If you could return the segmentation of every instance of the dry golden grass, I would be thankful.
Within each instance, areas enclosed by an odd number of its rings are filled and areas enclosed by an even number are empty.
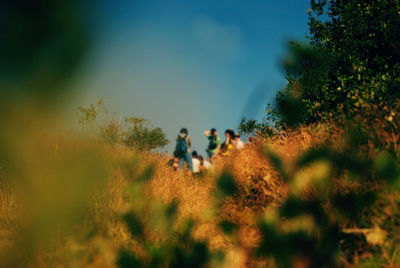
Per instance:
[[[206,242],[210,250],[225,252],[225,262],[214,265],[225,267],[253,267],[274,266],[274,261],[265,259],[255,260],[250,259],[252,250],[256,247],[262,237],[257,227],[258,219],[270,210],[279,207],[285,200],[290,190],[265,155],[267,150],[272,150],[281,158],[287,170],[291,172],[302,153],[312,147],[328,144],[340,151],[343,132],[331,126],[319,125],[311,128],[300,128],[269,139],[260,139],[246,146],[243,150],[235,151],[229,156],[216,159],[213,170],[206,177],[192,177],[182,172],[177,172],[167,165],[168,157],[158,154],[137,154],[125,148],[113,148],[101,145],[91,146],[85,154],[81,154],[85,141],[68,138],[49,139],[45,142],[41,141],[38,145],[50,148],[46,161],[59,165],[52,175],[67,172],[62,163],[66,161],[79,170],[69,171],[68,175],[74,176],[83,170],[86,175],[77,179],[85,179],[85,176],[101,175],[101,172],[91,173],[85,169],[98,168],[91,162],[83,161],[85,157],[90,157],[94,153],[100,156],[102,167],[106,175],[106,181],[101,180],[89,191],[85,190],[79,194],[89,194],[91,199],[85,216],[78,210],[81,219],[69,222],[76,225],[56,238],[53,231],[50,238],[53,249],[49,250],[41,243],[35,242],[40,248],[29,254],[36,254],[35,260],[29,264],[33,267],[65,266],[80,267],[116,267],[116,261],[120,248],[126,248],[134,251],[139,258],[149,258],[141,243],[133,238],[121,216],[132,209],[144,222],[144,234],[148,240],[155,244],[164,242],[173,236],[173,232],[178,231],[188,218],[193,219],[195,223],[193,234],[194,239]],[[4,173],[0,185],[0,255],[13,254],[18,258],[32,258],[28,253],[25,257],[17,243],[30,236],[18,233],[19,226],[24,219],[31,220],[43,214],[22,215],[18,209],[25,200],[20,199],[12,185],[6,183],[8,177]],[[224,200],[223,204],[219,206],[213,193],[216,189],[215,182],[224,170],[228,170],[232,175],[239,189],[237,194]],[[176,219],[172,227],[168,227],[161,210],[173,202],[179,203]],[[381,224],[397,214],[390,208],[398,201],[392,192],[388,201],[383,206],[386,217],[376,217],[374,224]],[[236,235],[230,236],[223,233],[218,225],[221,220],[228,220],[236,224],[238,228]],[[344,184],[352,189],[360,188],[359,183],[352,186],[342,178],[337,178],[337,189],[342,189]],[[34,166],[33,175],[27,178],[35,179],[45,166],[39,163]],[[306,186],[305,198],[314,194],[315,189]],[[32,199],[41,194],[40,189],[31,189]],[[73,181],[76,185],[67,186],[66,190],[74,194],[68,187],[82,187],[77,181]],[[58,204],[75,213],[76,208],[71,208],[62,202]],[[61,190],[57,185],[50,184],[52,188],[42,190]],[[29,167],[26,167],[25,174],[29,174]],[[82,162],[89,167],[81,167]],[[38,221],[39,225],[47,221]],[[54,209],[46,206],[43,209]],[[35,231],[32,227],[27,231]]]
[[[144,171],[149,166],[153,166],[155,172],[145,189],[144,199],[139,201],[140,213],[152,212],[157,202],[165,205],[178,200],[179,208],[175,229],[188,217],[196,220],[194,235],[195,239],[206,240],[211,250],[223,250],[227,255],[226,266],[243,266],[248,264],[247,251],[255,247],[261,237],[255,226],[257,216],[266,206],[278,206],[285,194],[285,188],[277,173],[262,154],[261,144],[251,144],[241,151],[235,152],[229,156],[215,161],[215,168],[210,176],[199,178],[190,177],[181,172],[176,172],[166,165],[168,159],[164,155],[152,154],[135,155],[132,151],[122,148],[115,149],[107,147],[101,149],[108,176],[106,183],[96,189],[91,199],[88,218],[79,233],[84,233],[93,229],[97,233],[89,240],[70,236],[57,243],[58,250],[52,251],[53,256],[42,255],[36,263],[46,267],[49,261],[60,264],[72,257],[74,265],[113,267],[118,250],[122,247],[133,248],[139,256],[141,248],[135,243],[120,216],[133,206],[126,189],[133,178]],[[224,169],[229,169],[240,187],[244,189],[250,185],[259,191],[253,195],[251,200],[241,196],[235,200],[229,198],[219,212],[215,205],[215,198],[212,193],[215,188],[215,179]],[[17,200],[11,187],[3,184],[0,192],[1,204],[1,237],[2,245],[10,244],[12,226],[18,221],[16,212]],[[289,136],[267,141],[268,147],[272,145],[277,152],[289,159],[299,151],[311,145],[312,134],[305,132],[300,135]],[[75,153],[79,154],[83,141],[72,139],[58,139],[55,146],[52,138],[43,144],[43,139],[38,145],[54,149],[59,158]],[[240,226],[239,234],[235,241],[221,232],[217,225],[222,218],[232,220]],[[149,237],[155,241],[161,239],[162,234],[155,229],[147,231]],[[38,164],[34,171],[40,171],[43,167]],[[152,215],[141,215],[149,220]],[[82,254],[83,258],[75,257]]]

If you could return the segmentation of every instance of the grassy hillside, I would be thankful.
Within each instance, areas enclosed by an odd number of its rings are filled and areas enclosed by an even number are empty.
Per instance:
[[[167,164],[168,158],[161,154],[136,153],[123,147],[115,148],[100,143],[74,137],[30,137],[30,149],[14,152],[20,164],[2,168],[0,194],[0,240],[1,266],[29,266],[33,267],[64,266],[82,267],[189,266],[234,267],[293,266],[298,267],[384,265],[393,267],[400,264],[399,245],[399,198],[397,165],[387,154],[378,154],[368,148],[371,162],[361,154],[359,148],[350,147],[344,131],[325,124],[281,133],[271,138],[260,138],[242,150],[216,160],[212,171],[205,177],[190,177],[183,173],[173,171]],[[41,152],[39,157],[31,152]]]

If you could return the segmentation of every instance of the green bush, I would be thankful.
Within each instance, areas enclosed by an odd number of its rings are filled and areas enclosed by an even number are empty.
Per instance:
[[[168,144],[168,141],[165,134],[162,129],[158,127],[154,128],[149,127],[150,122],[143,118],[129,117],[130,118],[125,118],[125,120],[127,127],[123,134],[123,141],[125,145],[132,147],[140,151],[150,151],[154,149],[163,147]]]

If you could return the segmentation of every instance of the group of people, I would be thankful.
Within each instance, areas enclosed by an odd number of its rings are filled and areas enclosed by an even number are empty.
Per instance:
[[[244,148],[244,142],[240,138],[240,134],[235,132],[231,129],[227,129],[225,132],[225,140],[223,143],[215,127],[210,130],[204,131],[204,134],[207,138],[209,142],[206,152],[209,159],[204,159],[202,155],[198,155],[196,151],[191,152],[191,139],[187,129],[182,127],[176,139],[176,145],[174,153],[173,167],[177,170],[183,170],[186,161],[188,171],[189,173],[198,174],[204,174],[211,166],[212,161],[218,156],[227,156],[234,150]]]

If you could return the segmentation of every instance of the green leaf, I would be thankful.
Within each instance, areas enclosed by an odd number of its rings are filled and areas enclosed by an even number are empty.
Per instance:
[[[225,221],[221,221],[218,225],[225,234],[230,235],[235,231],[237,230],[237,226],[233,223],[231,221],[223,220]]]
[[[217,189],[220,190],[218,191],[224,195],[222,196],[231,196],[235,194],[237,192],[238,188],[236,183],[231,173],[224,171],[217,181]]]
[[[144,232],[144,227],[142,222],[138,216],[132,211],[130,211],[122,216],[122,218],[125,222],[132,236],[137,237],[143,237],[144,235],[143,230]]]
[[[393,184],[397,182],[400,176],[400,171],[398,163],[395,161],[393,157],[386,153],[382,153],[378,155],[374,162],[374,165],[376,172],[377,177],[381,179],[385,180],[390,183]]]
[[[297,165],[300,168],[305,166],[313,162],[320,160],[332,160],[332,153],[328,148],[322,147],[320,148],[312,148],[302,155],[299,159]]]
[[[118,254],[117,260],[116,261],[116,265],[121,268],[138,268],[142,267],[142,265],[140,261],[136,258],[135,254],[125,249],[121,249]]]

